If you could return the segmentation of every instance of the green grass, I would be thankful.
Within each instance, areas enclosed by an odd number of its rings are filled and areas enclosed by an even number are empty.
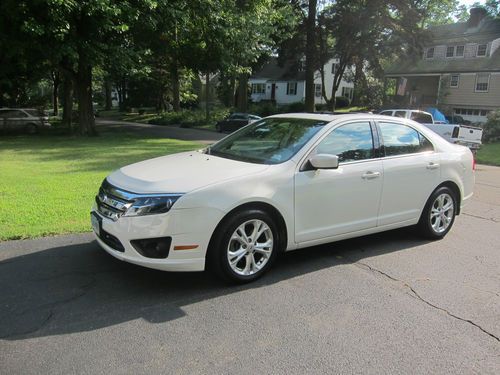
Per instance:
[[[62,136],[42,136],[34,137],[24,136],[0,138],[0,240],[17,239],[59,234],[90,231],[89,212],[98,189],[104,177],[117,168],[138,161],[167,154],[200,148],[200,144],[168,139],[141,138],[125,133],[103,133],[99,137],[89,138]]]
[[[477,152],[476,159],[477,163],[492,165],[500,166],[500,142],[495,143],[491,143],[482,145],[480,150]]]

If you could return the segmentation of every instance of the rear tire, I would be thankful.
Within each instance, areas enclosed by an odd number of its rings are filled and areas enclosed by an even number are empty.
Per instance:
[[[237,213],[225,220],[218,228],[211,242],[207,256],[209,269],[223,279],[232,283],[248,283],[260,278],[271,266],[275,260],[280,250],[280,241],[278,229],[271,216],[264,211],[257,209],[249,209]]]
[[[419,231],[422,236],[428,239],[435,240],[441,239],[449,232],[453,225],[457,211],[457,203],[458,201],[454,191],[444,185],[434,191],[429,198],[425,206],[417,226]]]

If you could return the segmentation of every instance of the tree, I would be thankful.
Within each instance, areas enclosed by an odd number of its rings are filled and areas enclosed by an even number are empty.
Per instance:
[[[389,0],[339,0],[323,10],[321,26],[323,29],[322,34],[331,35],[322,42],[323,48],[331,50],[333,54],[338,60],[331,89],[331,97],[327,98],[324,90],[323,95],[331,110],[335,110],[335,94],[348,67],[357,66],[355,77],[358,85],[365,80],[364,71],[369,70],[376,76],[383,76],[383,63],[387,58],[403,51],[407,54],[416,55],[420,53],[421,46],[426,34],[421,26],[424,15],[415,5],[413,1]]]
[[[305,76],[306,80],[305,85],[305,109],[309,112],[314,112],[315,108],[314,75],[316,65],[315,61],[316,49],[316,16],[317,0],[309,0],[308,8],[307,27],[306,59]]]

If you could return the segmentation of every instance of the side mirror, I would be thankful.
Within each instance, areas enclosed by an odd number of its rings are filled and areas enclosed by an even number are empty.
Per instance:
[[[339,159],[337,155],[325,154],[317,154],[312,156],[309,160],[312,166],[316,169],[334,169],[338,168],[339,163]]]

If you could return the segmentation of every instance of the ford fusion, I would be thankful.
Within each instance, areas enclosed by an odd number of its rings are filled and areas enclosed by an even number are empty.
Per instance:
[[[97,240],[101,247],[116,258],[142,266],[168,271],[201,271],[208,268],[231,282],[247,282],[256,279],[269,269],[279,254],[283,252],[406,226],[415,226],[426,238],[439,239],[447,234],[464,204],[471,198],[474,181],[474,159],[469,149],[448,142],[430,130],[411,120],[367,114],[337,115],[313,114],[288,114],[268,117],[245,127],[203,150],[175,154],[144,161],[121,168],[107,177],[100,188],[91,215],[91,221]]]

